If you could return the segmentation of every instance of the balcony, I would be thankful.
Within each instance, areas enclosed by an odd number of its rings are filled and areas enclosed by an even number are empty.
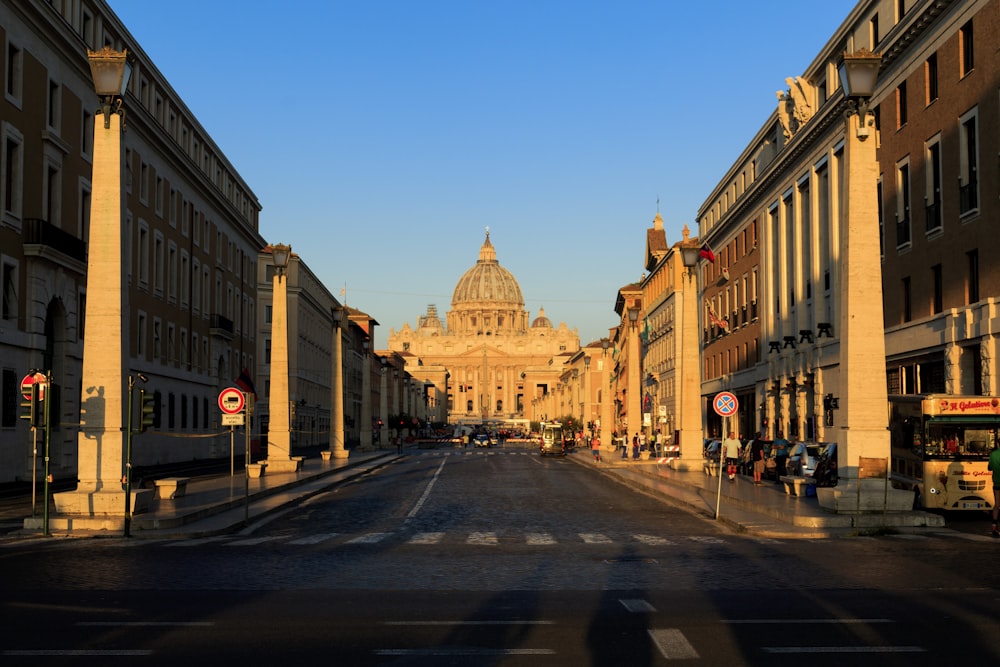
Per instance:
[[[227,340],[232,340],[233,336],[233,321],[219,314],[211,314],[210,327],[209,335],[223,338]]]
[[[82,263],[86,263],[86,242],[42,219],[26,218],[24,222],[25,238],[25,245],[33,245],[54,250],[71,259]],[[25,253],[29,254],[42,254],[40,253]]]

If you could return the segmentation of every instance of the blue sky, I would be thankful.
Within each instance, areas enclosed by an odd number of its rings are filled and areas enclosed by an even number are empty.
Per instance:
[[[289,243],[336,297],[346,285],[347,304],[370,313],[379,323],[375,346],[383,349],[389,330],[412,324],[434,303],[443,318],[460,276],[476,263],[487,225],[499,260],[518,279],[532,319],[542,306],[552,322],[578,328],[582,344],[601,338],[618,321],[613,309],[618,288],[642,277],[645,237],[659,206],[669,243],[679,240],[685,222],[696,235],[696,211],[775,108],[786,77],[801,74],[854,7],[854,0],[797,3],[728,0],[724,2],[544,0],[356,0],[196,0],[108,0],[111,7],[257,195],[262,205],[261,233],[268,242]]]

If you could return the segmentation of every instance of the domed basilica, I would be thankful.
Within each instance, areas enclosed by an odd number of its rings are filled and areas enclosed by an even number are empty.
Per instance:
[[[447,325],[441,322],[436,305],[429,305],[413,330],[407,322],[398,332],[390,328],[387,348],[404,359],[407,372],[427,387],[429,400],[446,400],[448,405],[430,405],[430,413],[443,418],[446,411],[448,423],[497,422],[520,423],[527,419],[526,411],[530,402],[551,389],[557,381],[563,361],[580,349],[579,334],[562,323],[555,328],[541,307],[535,319],[530,319],[519,284],[513,274],[499,263],[487,228],[485,240],[480,249],[478,260],[457,282],[446,318]]]

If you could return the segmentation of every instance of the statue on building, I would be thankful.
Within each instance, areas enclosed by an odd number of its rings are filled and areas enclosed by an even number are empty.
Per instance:
[[[813,108],[810,102],[816,89],[801,77],[789,78],[785,80],[789,87],[788,91],[777,91],[776,95],[778,99],[778,117],[785,140],[789,140],[813,115]]]

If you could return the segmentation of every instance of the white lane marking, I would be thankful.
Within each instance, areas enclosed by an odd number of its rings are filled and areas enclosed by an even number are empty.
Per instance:
[[[372,533],[365,534],[350,540],[346,543],[351,544],[371,544],[379,542],[391,533],[379,532],[374,532]]]
[[[229,547],[238,546],[251,546],[279,539],[279,536],[264,536],[262,537],[252,538],[230,542],[223,545]]]
[[[668,660],[687,659],[697,659],[701,657],[679,629],[649,629],[648,633],[664,658]]]
[[[223,540],[228,539],[228,536],[213,536],[211,537],[199,538],[166,544],[165,547],[188,547],[217,542]]]
[[[443,457],[440,465],[428,483],[423,493],[415,505],[407,515],[406,520],[413,518],[419,511],[427,499],[433,487],[441,473],[444,466],[448,459]]]
[[[547,533],[528,533],[526,537],[526,543],[529,545],[549,545],[556,544],[556,539]]]
[[[499,649],[468,647],[441,647],[430,649],[381,649],[374,651],[375,655],[386,656],[477,656],[488,657],[534,655],[555,655],[555,651],[551,649]]]
[[[85,627],[214,627],[216,622],[208,621],[80,621],[75,623],[76,626]]]
[[[498,544],[498,538],[494,532],[471,532],[466,541],[467,544],[487,545],[494,545]]]
[[[407,542],[411,544],[438,544],[443,538],[445,534],[444,532],[423,532],[415,535]]]
[[[620,599],[619,601],[627,611],[634,613],[647,612],[655,612],[656,610],[648,601],[641,599]]]
[[[66,657],[134,657],[149,656],[153,654],[153,650],[132,649],[94,650],[70,649],[65,650],[53,649],[41,649],[39,650],[3,650],[0,654],[6,656],[29,657],[49,657],[53,656]]]
[[[917,646],[828,646],[818,646],[814,647],[760,647],[763,651],[776,654],[820,653],[831,654],[843,653],[848,654],[875,653],[909,653],[926,652],[925,648]]]
[[[612,543],[612,540],[603,534],[585,533],[580,533],[579,536],[585,543],[592,544],[608,544]]]
[[[724,540],[720,538],[708,536],[688,536],[687,539],[691,541],[708,544],[723,544]]]
[[[633,537],[638,541],[651,546],[671,545],[674,543],[666,538],[650,535],[638,534]]]
[[[862,618],[825,618],[809,619],[793,618],[791,619],[726,619],[721,622],[728,624],[776,624],[780,625],[791,624],[862,624],[893,623],[893,619],[879,618],[866,619]]]
[[[381,622],[382,625],[393,626],[496,626],[519,625],[554,625],[555,621],[545,620],[526,620],[514,619],[512,620],[492,620],[470,621],[457,620],[451,621],[447,620],[429,621],[385,621]]]
[[[336,537],[339,533],[322,533],[300,538],[289,542],[290,544],[299,545],[308,545],[317,544]]]

